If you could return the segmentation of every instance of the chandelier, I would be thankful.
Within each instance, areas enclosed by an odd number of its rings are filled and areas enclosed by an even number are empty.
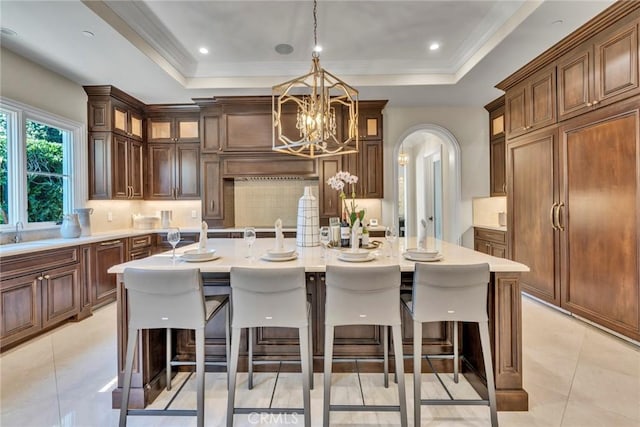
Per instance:
[[[409,155],[404,151],[403,146],[403,142],[401,145],[400,151],[398,155],[398,164],[403,167],[407,165],[409,162]]]
[[[312,53],[312,65],[310,73],[274,86],[272,90],[273,130],[273,150],[289,154],[310,158],[323,157],[338,154],[358,153],[358,91],[321,67],[319,59],[320,48],[317,43],[317,0],[314,0],[313,13],[313,21],[314,49]],[[346,125],[342,127],[342,118],[346,119]]]

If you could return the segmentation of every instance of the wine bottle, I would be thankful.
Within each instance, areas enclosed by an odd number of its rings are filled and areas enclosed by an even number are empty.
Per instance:
[[[340,225],[341,247],[349,247],[350,245],[350,236],[351,232],[349,224],[346,218],[346,214],[344,214],[343,217],[342,221]]]

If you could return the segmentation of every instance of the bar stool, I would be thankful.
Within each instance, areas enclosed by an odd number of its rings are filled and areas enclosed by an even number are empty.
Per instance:
[[[323,424],[326,427],[330,425],[330,411],[400,411],[401,426],[407,426],[407,414],[404,377],[401,329],[400,306],[394,302],[399,301],[401,280],[399,265],[369,267],[363,268],[331,265],[327,265],[326,270],[325,340]],[[398,387],[399,405],[330,405],[334,334],[334,327],[342,325],[380,325],[386,330],[389,325],[392,331]],[[385,335],[385,345],[389,344]],[[385,387],[387,382],[385,372]]]
[[[233,427],[233,414],[249,414],[253,412],[272,413],[304,413],[305,427],[311,427],[310,404],[310,389],[313,385],[311,329],[311,308],[307,300],[306,284],[304,267],[263,269],[240,267],[232,267],[230,271],[231,301],[233,313],[227,413],[227,427]],[[254,328],[257,327],[277,327],[298,328],[299,334],[303,389],[303,408],[235,408],[235,400],[236,378],[238,362],[241,332],[243,328]]]
[[[487,303],[487,291],[490,275],[488,263],[456,266],[416,263],[411,297],[401,299],[412,315],[414,328],[413,356],[414,364],[414,421],[416,425],[420,424],[422,405],[486,405],[490,406],[491,423],[493,427],[498,427],[494,381],[488,324]],[[456,322],[453,327],[457,328],[457,322],[473,322],[478,323],[489,399],[461,400],[454,399],[442,381],[440,381],[450,398],[446,399],[421,399],[421,376],[422,348],[421,338],[423,322],[450,321]],[[457,341],[457,333],[454,337]]]
[[[224,295],[204,298],[200,269],[176,270],[155,270],[127,268],[124,272],[124,285],[127,291],[129,311],[128,316],[128,337],[126,355],[124,381],[119,423],[121,427],[126,425],[127,415],[152,415],[177,416],[196,415],[198,427],[204,426],[204,377],[205,373],[204,332],[207,322],[228,305],[228,296]],[[197,410],[128,410],[132,371],[139,330],[157,328],[167,328],[167,373],[168,389],[170,389],[171,373],[170,328],[195,329],[196,351],[196,362],[180,362],[196,366],[197,398]]]

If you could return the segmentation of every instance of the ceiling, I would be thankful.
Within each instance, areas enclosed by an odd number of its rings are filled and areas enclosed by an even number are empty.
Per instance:
[[[111,84],[147,103],[187,103],[193,98],[232,95],[269,95],[273,85],[309,72],[313,42],[313,3],[309,1],[121,1],[2,1],[0,7],[1,44],[5,47],[83,85]],[[323,50],[320,56],[322,66],[360,91],[360,99],[388,99],[393,106],[482,106],[501,94],[493,86],[610,5],[613,1],[519,0],[375,1],[319,0],[317,34]],[[275,52],[278,44],[289,44],[294,51],[286,55]],[[441,48],[433,51],[428,48],[435,41]],[[209,54],[199,53],[200,47],[207,47]]]

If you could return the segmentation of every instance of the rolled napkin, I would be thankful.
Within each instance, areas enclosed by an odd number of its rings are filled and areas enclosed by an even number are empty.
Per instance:
[[[282,222],[280,218],[278,218],[275,222],[275,249],[276,251],[280,251],[284,250],[284,237],[282,229]]]
[[[428,236],[427,229],[427,223],[425,219],[422,219],[421,222],[422,227],[421,228],[421,232],[418,243],[418,247],[423,249],[427,249],[427,240]]]
[[[208,239],[207,233],[208,229],[208,225],[204,220],[201,225],[201,228],[199,240],[199,250],[206,250],[207,246],[207,237]]]
[[[359,244],[358,233],[360,226],[360,220],[361,219],[357,218],[356,219],[352,225],[351,242],[351,249],[355,251],[359,248]]]

